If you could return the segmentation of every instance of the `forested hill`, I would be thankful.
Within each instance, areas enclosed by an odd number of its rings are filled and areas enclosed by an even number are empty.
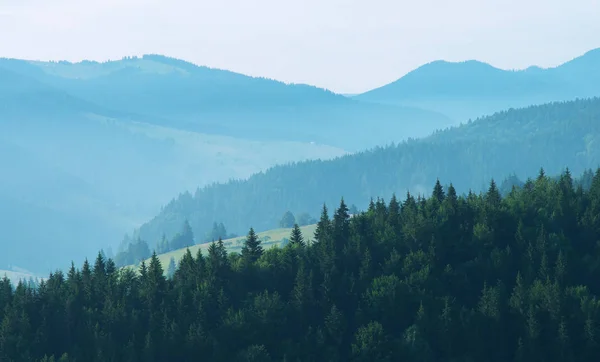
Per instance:
[[[555,103],[502,112],[459,127],[439,132],[425,139],[407,141],[398,145],[375,149],[329,161],[311,161],[275,167],[263,173],[256,174],[247,180],[214,185],[197,190],[194,194],[184,193],[163,208],[162,212],[139,229],[139,237],[148,241],[151,249],[164,233],[169,239],[180,231],[184,221],[188,220],[196,236],[201,236],[210,231],[214,222],[223,222],[229,232],[240,234],[252,226],[257,230],[268,230],[277,226],[283,214],[288,210],[296,214],[307,212],[313,216],[317,216],[323,203],[334,204],[343,196],[348,203],[364,208],[372,197],[381,196],[387,199],[394,193],[402,196],[408,189],[414,194],[429,192],[429,186],[438,178],[454,184],[459,192],[466,192],[470,189],[477,191],[485,188],[491,178],[502,178],[512,173],[524,180],[542,166],[549,174],[558,174],[568,166],[577,175],[589,168],[595,169],[600,163],[600,98],[559,103]]]
[[[351,218],[344,202],[331,213],[324,212],[317,226],[314,243],[305,244],[301,234],[295,234],[286,247],[265,250],[251,229],[240,254],[228,255],[222,242],[213,243],[206,253],[186,253],[172,276],[167,279],[157,255],[139,267],[139,274],[128,268],[120,270],[99,254],[95,262],[53,274],[36,289],[20,283],[15,290],[7,279],[0,280],[0,360],[20,362],[191,361],[238,362],[393,362],[475,361],[496,362],[595,362],[600,354],[600,286],[597,282],[600,277],[600,168],[593,178],[589,190],[574,186],[569,172],[554,181],[542,174],[502,199],[494,182],[480,195],[457,196],[456,189],[436,183],[429,199],[409,197],[374,203],[367,211]]]

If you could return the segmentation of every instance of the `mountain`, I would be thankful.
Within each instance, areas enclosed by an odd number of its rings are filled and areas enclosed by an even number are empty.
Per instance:
[[[62,262],[68,262],[84,256],[93,257],[99,249],[118,242],[126,232],[152,216],[175,194],[181,190],[190,190],[215,182],[225,182],[232,178],[241,179],[275,164],[311,158],[329,158],[342,155],[346,152],[333,147],[292,142],[262,142],[201,134],[145,124],[111,119],[98,116],[90,117],[77,116],[72,118],[59,118],[48,124],[49,117],[36,121],[20,122],[12,127],[0,124],[0,166],[4,173],[0,180],[0,227],[4,232],[0,244],[7,247],[0,255],[0,265],[16,265],[38,272],[45,272]]]
[[[506,109],[557,101],[571,100],[596,96],[600,96],[600,47],[557,67],[545,69],[533,66],[523,70],[514,71],[498,69],[488,64],[473,60],[462,62],[435,61],[424,65],[410,72],[394,82],[353,97],[353,99],[379,103],[418,107],[443,113],[458,121],[464,121]]]
[[[0,182],[0,225],[4,235],[0,238],[0,270],[13,265],[44,274],[58,265],[86,256],[92,258],[99,249],[118,242],[126,232],[158,212],[173,195],[182,190],[192,190],[211,183],[245,178],[278,163],[317,158],[327,159],[345,154],[346,150],[322,144],[281,140],[262,141],[189,131],[166,123],[162,125],[154,119],[146,122],[146,116],[101,105],[79,97],[56,76],[47,72],[38,64],[16,60],[0,60],[0,168],[3,172]]]
[[[53,118],[59,116],[70,116],[75,114],[101,112],[110,114],[111,112],[96,105],[82,100],[65,92],[65,91],[40,81],[33,77],[27,76],[15,71],[3,67],[4,61],[0,60],[0,116],[5,126],[7,122],[13,122],[17,120],[30,119],[36,117]],[[7,64],[14,64],[13,61]]]
[[[147,123],[189,131],[263,141],[287,141],[316,142],[350,150],[355,150],[393,142],[411,137],[425,136],[435,129],[450,125],[450,120],[441,114],[412,107],[383,105],[360,102],[316,87],[300,84],[288,84],[268,79],[251,77],[228,71],[197,66],[187,62],[158,55],[146,55],[140,58],[126,58],[119,61],[100,63],[86,61],[81,63],[23,61],[11,59],[0,60],[0,66],[52,86],[80,99]],[[364,132],[367,122],[371,129],[387,131]]]
[[[423,139],[406,141],[394,146],[382,147],[326,161],[310,161],[278,166],[252,176],[248,180],[208,186],[192,194],[184,193],[166,205],[158,215],[140,227],[136,234],[154,247],[163,233],[170,239],[176,234],[185,220],[189,221],[195,235],[204,235],[214,222],[222,222],[229,232],[240,234],[252,227],[259,231],[274,228],[287,210],[297,214],[307,212],[314,217],[318,216],[322,204],[335,205],[342,196],[348,202],[365,209],[371,197],[381,196],[389,199],[392,194],[403,195],[408,191],[414,194],[429,194],[431,185],[439,178],[453,183],[459,192],[486,190],[491,179],[513,174],[522,179],[533,176],[532,171],[542,167],[549,173],[558,174],[569,166],[574,174],[600,166],[600,97],[594,99],[560,102],[505,111],[456,127],[441,131]]]

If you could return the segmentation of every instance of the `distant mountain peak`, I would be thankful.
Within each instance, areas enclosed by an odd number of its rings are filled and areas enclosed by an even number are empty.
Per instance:
[[[596,48],[591,50],[590,50],[583,55],[584,56],[595,56],[600,57],[600,48]]]
[[[186,70],[192,71],[196,71],[200,69],[220,71],[223,72],[234,73],[229,71],[198,65],[191,62],[180,59],[159,54],[145,54],[140,58],[137,59],[151,61],[175,67]]]
[[[453,62],[442,60],[433,61],[421,66],[392,82],[353,97],[355,99],[377,103],[415,106],[444,113],[455,119],[466,119],[495,112],[507,108],[554,101],[588,97],[599,95],[597,85],[600,80],[600,48],[591,50],[582,55],[556,67],[544,68],[535,65],[521,70],[500,69],[482,61],[472,60]]]
[[[483,69],[488,70],[492,69],[495,70],[500,70],[487,63],[476,60],[454,61],[441,60],[437,60],[425,64],[408,73],[407,75],[413,73],[417,72],[432,71],[455,71],[460,69],[479,70]]]

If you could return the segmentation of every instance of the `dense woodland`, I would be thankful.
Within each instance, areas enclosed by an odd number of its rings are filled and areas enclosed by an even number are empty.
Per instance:
[[[211,232],[202,239],[197,239],[194,235],[193,231],[187,218],[183,223],[180,231],[170,240],[164,234],[158,243],[154,245],[154,250],[159,254],[166,253],[171,251],[188,247],[197,244],[208,243],[221,239],[235,238],[237,235],[227,233],[224,223],[214,223]],[[119,251],[114,258],[117,267],[121,267],[136,264],[151,257],[152,253],[151,245],[146,241],[139,237],[135,240],[130,240],[127,235],[120,245]],[[318,221],[305,212],[297,216],[287,210],[282,217],[278,226],[282,228],[291,228],[295,225],[303,226],[311,224],[316,224]],[[523,187],[525,182],[513,174],[505,178],[499,185],[499,191],[502,196],[505,196],[511,192],[513,187]],[[594,174],[591,169],[587,169],[579,178],[574,179],[575,188],[580,186],[589,190]],[[349,206],[350,216],[359,213],[357,206],[353,204]],[[561,176],[550,176],[553,180],[558,180]]]
[[[241,254],[227,254],[221,241],[212,244],[206,255],[187,253],[168,279],[155,254],[148,264],[142,263],[138,271],[116,268],[114,262],[99,254],[95,262],[72,267],[65,275],[58,270],[36,288],[20,284],[14,288],[6,278],[0,284],[0,360],[5,361],[354,361],[592,361],[600,354],[600,285],[600,168],[588,183],[576,185],[568,170],[555,180],[543,173],[503,196],[493,180],[485,192],[458,196],[455,188],[436,183],[429,199],[407,195],[402,201],[393,196],[387,203],[380,199],[370,203],[368,210],[351,218],[344,200],[330,215],[324,206],[313,240],[295,228],[286,247],[263,250],[253,229],[249,232]]]
[[[600,98],[555,103],[510,110],[476,120],[462,126],[438,132],[429,137],[371,150],[328,161],[310,161],[277,166],[244,180],[232,181],[226,184],[216,184],[199,189],[194,193],[184,193],[164,207],[158,215],[141,227],[134,237],[139,236],[153,247],[164,234],[171,239],[187,219],[196,235],[203,235],[210,231],[214,222],[222,222],[231,233],[244,234],[251,226],[260,232],[278,227],[283,212],[290,211],[296,215],[306,212],[318,216],[323,201],[332,206],[342,197],[362,209],[366,208],[373,194],[389,199],[393,193],[403,194],[408,191],[416,195],[429,193],[431,184],[438,178],[454,184],[460,195],[471,190],[478,192],[486,189],[491,178],[500,180],[512,173],[523,180],[535,176],[537,168],[544,167],[549,174],[558,175],[568,166],[574,174],[580,174],[589,168],[596,169],[600,164]]]

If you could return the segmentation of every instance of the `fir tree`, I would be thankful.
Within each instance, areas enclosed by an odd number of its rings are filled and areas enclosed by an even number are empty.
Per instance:
[[[441,184],[439,180],[440,179],[437,179],[433,190],[433,198],[437,200],[440,204],[444,199],[445,197],[445,193]]]
[[[257,261],[263,253],[263,249],[261,245],[261,241],[255,233],[253,228],[251,228],[244,242],[244,246],[242,248],[241,253],[242,257],[246,262],[251,264]]]
[[[314,238],[316,242],[324,242],[330,234],[331,230],[331,223],[328,214],[328,210],[326,205],[324,204],[322,208],[320,219],[317,225],[315,233]]]
[[[294,245],[305,246],[305,242],[302,233],[298,224],[294,224],[294,226],[291,232],[290,239],[290,244]]]

